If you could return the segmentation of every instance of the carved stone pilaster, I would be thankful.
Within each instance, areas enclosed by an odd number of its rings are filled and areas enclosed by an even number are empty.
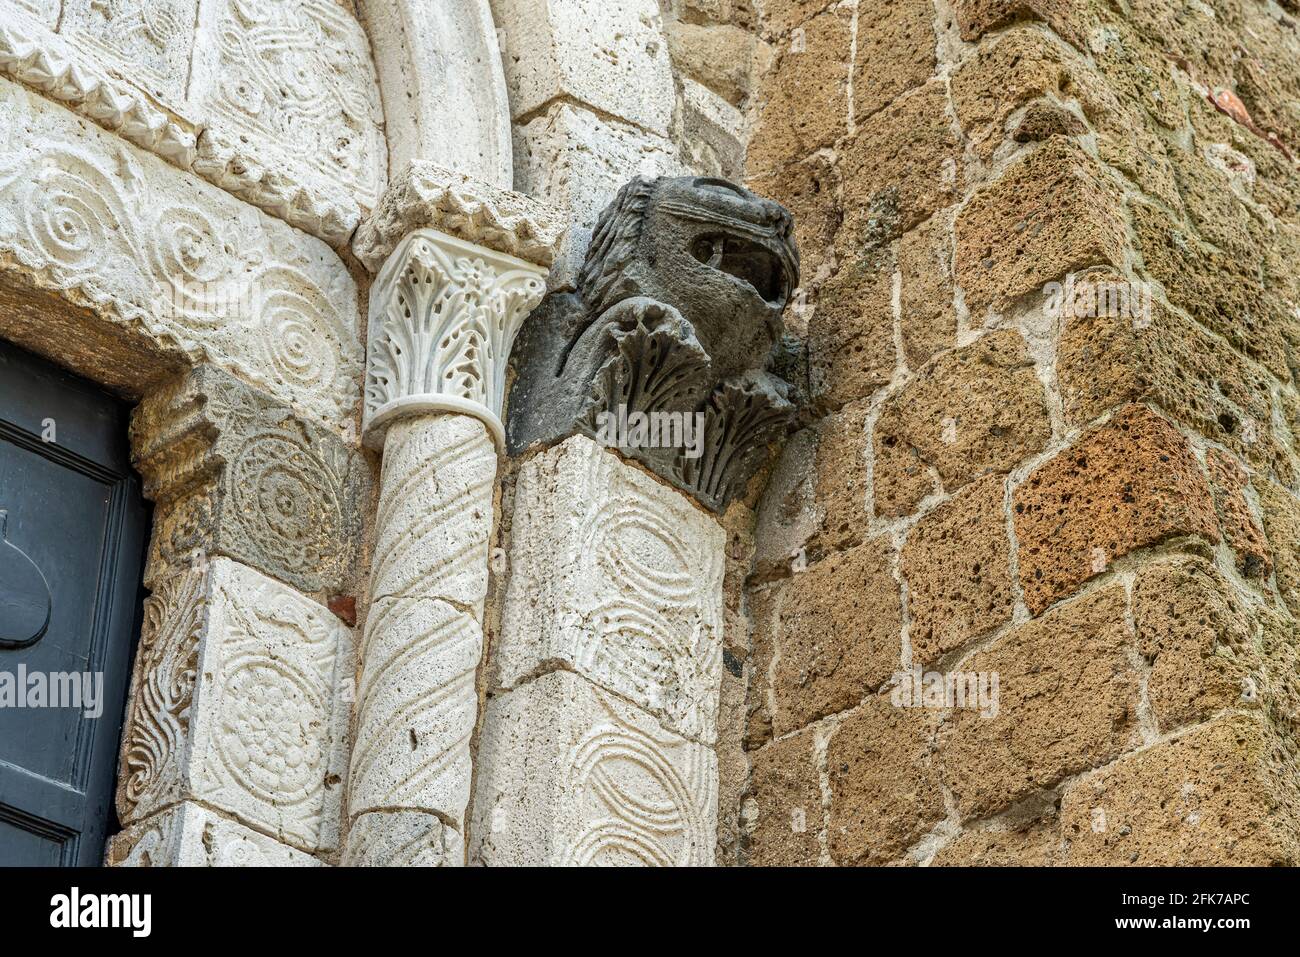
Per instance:
[[[776,373],[788,363],[790,344],[783,336],[782,313],[800,278],[791,217],[782,206],[719,179],[683,177],[633,180],[620,193],[598,222],[575,292],[553,292],[523,327],[513,361],[517,375],[511,394],[508,448],[514,453],[579,432],[616,447],[717,511],[740,492],[767,458],[770,444],[783,436],[796,411],[795,388]]]
[[[307,592],[340,589],[350,573],[359,540],[361,506],[368,499],[369,473],[357,450],[348,446],[340,436],[294,415],[291,408],[214,366],[201,365],[142,402],[132,418],[132,456],[145,481],[145,495],[156,503],[155,521],[145,579],[151,585],[198,554],[227,556]]]
[[[501,415],[510,350],[520,325],[545,294],[545,269],[521,259],[471,243],[432,229],[418,229],[399,243],[379,273],[371,291],[367,372],[365,384],[364,441],[370,448],[381,449],[388,424],[401,417],[453,411],[482,420],[499,444],[505,444]]]

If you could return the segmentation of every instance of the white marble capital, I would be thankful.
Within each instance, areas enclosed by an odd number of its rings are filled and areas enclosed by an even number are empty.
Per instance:
[[[521,259],[428,228],[416,229],[399,243],[382,267],[371,290],[363,436],[366,446],[381,450],[389,424],[400,418],[439,412],[465,413],[483,421],[500,447],[505,442],[501,416],[509,354],[519,327],[544,296],[546,269]]]

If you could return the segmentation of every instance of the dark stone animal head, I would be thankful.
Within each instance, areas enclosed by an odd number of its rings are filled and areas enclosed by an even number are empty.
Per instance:
[[[726,506],[766,457],[768,444],[782,433],[793,414],[789,385],[773,373],[783,330],[782,313],[800,278],[791,215],[784,207],[725,181],[698,177],[632,179],[600,217],[574,292],[553,293],[525,323],[511,356],[516,378],[510,397],[507,431],[511,452],[580,432],[609,442],[717,510]],[[628,436],[624,427],[613,442],[604,426],[611,419],[636,422],[638,413],[646,419],[687,423],[686,439],[664,444],[659,433]]]
[[[782,313],[799,277],[792,216],[783,206],[720,179],[685,177],[650,180],[638,177],[624,187],[597,224],[578,283],[588,316],[593,319],[621,301],[640,295],[674,308],[692,327],[721,379],[763,365],[783,329]]]

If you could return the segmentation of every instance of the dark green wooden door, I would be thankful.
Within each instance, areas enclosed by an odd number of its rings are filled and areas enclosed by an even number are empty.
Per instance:
[[[127,408],[97,388],[0,341],[0,865],[95,865],[101,862],[106,831],[112,815],[113,788],[126,689],[141,605],[140,577],[148,514],[127,455]]]

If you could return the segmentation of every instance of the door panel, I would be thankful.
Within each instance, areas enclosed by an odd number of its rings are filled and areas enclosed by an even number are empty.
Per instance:
[[[131,654],[138,629],[141,563],[147,515],[126,451],[127,412],[122,404],[88,384],[0,342],[0,509],[5,543],[0,543],[1,609],[18,609],[19,624],[0,622],[0,682],[7,672],[13,688],[25,676],[28,705],[33,674],[45,676],[45,684],[71,693],[75,675],[80,692],[88,689],[82,676],[89,673],[99,716],[82,707],[0,707],[0,864],[99,864],[112,808],[112,791]],[[35,642],[19,647],[9,632],[17,629],[20,644],[49,603],[48,623]]]

